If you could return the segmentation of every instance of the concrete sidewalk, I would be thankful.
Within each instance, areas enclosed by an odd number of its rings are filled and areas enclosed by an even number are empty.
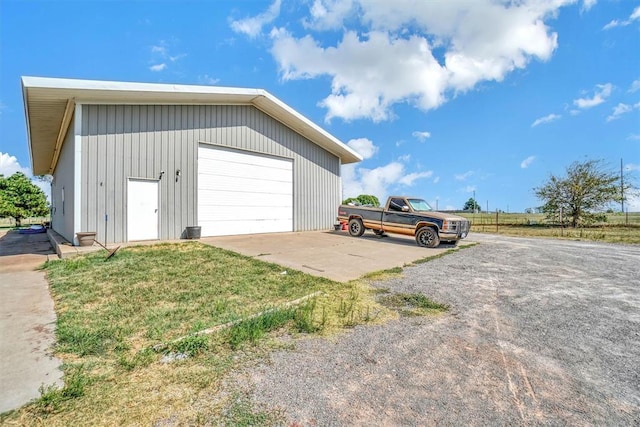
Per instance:
[[[356,279],[367,273],[403,266],[423,258],[440,254],[454,247],[453,245],[443,245],[434,249],[418,247],[413,237],[394,235],[379,237],[368,230],[361,238],[352,237],[345,231],[335,231],[323,232],[312,232],[277,233],[256,235],[210,237],[199,239],[203,243],[229,250],[315,275],[342,282]]]
[[[57,258],[49,242],[46,234],[22,235],[14,232],[0,234],[0,293],[2,297],[0,305],[0,413],[18,408],[33,399],[39,397],[39,387],[43,385],[62,384],[62,373],[59,369],[60,361],[51,355],[51,348],[54,343],[55,316],[54,307],[44,273],[35,269],[50,257]]]

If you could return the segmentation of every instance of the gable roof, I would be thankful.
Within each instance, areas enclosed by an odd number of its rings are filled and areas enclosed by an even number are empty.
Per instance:
[[[55,164],[76,103],[134,104],[139,105],[163,104],[169,105],[252,105],[316,144],[340,158],[342,164],[354,163],[362,160],[361,156],[345,144],[266,91],[261,89],[223,87],[102,81],[33,77],[22,77],[23,99],[26,117],[29,149],[33,174],[38,175],[52,173],[51,168]]]

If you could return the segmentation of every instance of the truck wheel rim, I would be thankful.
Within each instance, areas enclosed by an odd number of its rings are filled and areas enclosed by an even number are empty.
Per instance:
[[[433,236],[431,232],[427,231],[426,231],[422,233],[420,237],[421,242],[425,245],[429,245],[433,240]]]

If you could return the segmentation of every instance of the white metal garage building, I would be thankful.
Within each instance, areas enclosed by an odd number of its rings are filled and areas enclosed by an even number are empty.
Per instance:
[[[77,232],[97,231],[97,240],[109,243],[142,240],[182,238],[188,226],[201,225],[203,236],[246,234],[327,229],[332,226],[341,197],[340,165],[362,160],[357,153],[328,133],[265,91],[254,89],[94,81],[23,77],[22,82],[32,167],[35,175],[52,174],[52,228],[71,242]]]

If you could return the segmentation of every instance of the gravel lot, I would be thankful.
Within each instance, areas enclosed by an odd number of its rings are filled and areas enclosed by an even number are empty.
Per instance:
[[[448,313],[434,318],[405,318],[380,326],[361,326],[333,340],[312,339],[299,342],[295,350],[274,353],[269,362],[253,368],[237,379],[257,405],[282,410],[289,425],[402,425],[469,424],[640,425],[640,247],[579,242],[513,238],[487,235],[471,235],[470,240],[481,241],[481,245],[406,270],[402,278],[376,284],[396,292],[419,292],[452,306]]]

